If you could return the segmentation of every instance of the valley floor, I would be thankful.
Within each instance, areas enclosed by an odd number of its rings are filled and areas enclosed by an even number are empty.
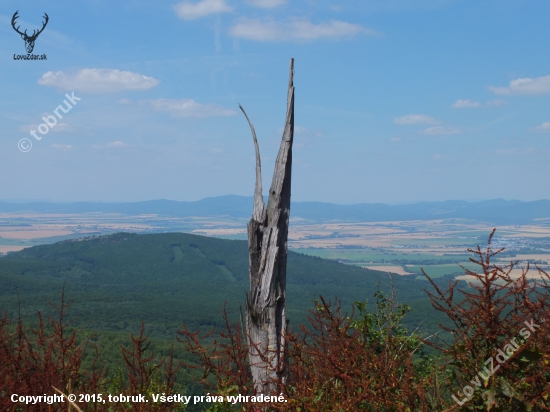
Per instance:
[[[486,223],[463,219],[444,219],[421,221],[353,222],[318,223],[299,218],[290,220],[289,247],[298,252],[360,266],[405,275],[421,276],[421,267],[433,278],[453,273],[464,278],[460,265],[475,271],[475,265],[470,262],[467,249],[485,245],[493,226]],[[176,217],[153,215],[127,215],[111,213],[56,214],[23,213],[2,213],[0,217],[0,253],[4,254],[31,246],[87,236],[110,234],[123,231],[141,233],[183,232],[229,239],[246,239],[246,229],[247,219],[233,218],[225,216],[213,217]],[[519,260],[519,266],[512,274],[519,275],[528,261],[533,268],[535,262],[542,270],[550,269],[550,220],[541,220],[533,225],[497,226],[492,248],[506,248],[497,261],[502,264],[509,264],[511,260]],[[536,270],[530,270],[530,276],[537,276]]]

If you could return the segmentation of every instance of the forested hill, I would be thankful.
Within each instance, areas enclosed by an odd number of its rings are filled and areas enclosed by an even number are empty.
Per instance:
[[[472,202],[452,200],[447,201],[427,202],[399,205],[390,205],[378,203],[367,203],[344,205],[316,202],[292,202],[291,216],[316,221],[362,221],[366,222],[381,221],[449,219],[469,219],[499,224],[520,224],[531,223],[536,219],[550,219],[550,200],[542,200],[526,202],[514,200],[495,199],[486,201]],[[84,213],[95,212],[133,214],[156,214],[166,216],[227,216],[241,218],[250,218],[253,202],[252,197],[247,197],[231,195],[207,198],[192,202],[164,200],[156,200],[128,203],[93,203],[89,202],[59,203],[38,202],[24,203],[0,202],[0,212],[10,213],[19,212],[58,213]]]
[[[219,324],[224,303],[233,314],[237,315],[239,305],[244,305],[248,281],[248,255],[246,241],[226,240],[181,233],[152,234],[142,235],[126,233],[88,238],[32,247],[0,258],[0,307],[15,315],[19,293],[23,317],[33,317],[37,310],[47,309],[47,302],[58,302],[62,286],[65,281],[67,298],[75,301],[71,311],[80,326],[97,330],[135,330],[143,318],[150,334],[160,336],[172,336],[183,320],[192,327]],[[331,299],[338,295],[347,309],[356,300],[372,299],[378,281],[390,283],[386,273],[364,269],[314,257],[310,257],[289,251],[288,260],[288,317],[295,326],[306,321],[307,310],[312,307],[312,300],[321,295]],[[433,314],[423,291],[428,282],[395,275],[394,280],[398,298],[414,306],[409,322],[416,323],[427,319],[429,324]]]

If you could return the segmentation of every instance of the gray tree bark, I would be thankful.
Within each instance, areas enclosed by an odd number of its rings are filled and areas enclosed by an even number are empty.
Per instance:
[[[254,128],[244,109],[240,106],[250,126],[255,147],[256,159],[256,176],[253,213],[248,228],[250,290],[247,299],[246,324],[249,348],[249,358],[256,394],[273,394],[277,389],[277,381],[284,380],[285,334],[287,326],[286,313],[286,279],[287,245],[291,192],[292,149],[294,128],[294,97],[293,74],[294,59],[291,59],[287,99],[287,108],[285,126],[279,151],[276,161],[267,206],[265,206],[262,194],[261,164],[259,148]]]

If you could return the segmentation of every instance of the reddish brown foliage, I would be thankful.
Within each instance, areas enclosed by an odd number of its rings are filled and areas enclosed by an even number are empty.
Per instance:
[[[550,388],[548,384],[550,373],[549,317],[550,311],[549,277],[547,273],[537,268],[541,279],[529,281],[527,277],[528,265],[517,279],[511,277],[511,273],[518,262],[511,262],[507,267],[492,264],[490,260],[503,250],[491,250],[491,242],[495,229],[490,236],[486,250],[469,249],[475,256],[471,261],[480,267],[479,273],[463,268],[474,279],[468,283],[471,289],[458,289],[458,282],[450,283],[447,291],[443,291],[424,273],[435,289],[435,293],[427,291],[435,309],[446,314],[453,326],[439,325],[452,334],[451,342],[427,343],[445,354],[448,360],[444,367],[447,373],[447,385],[451,392],[445,403],[452,410],[460,408],[459,403],[465,400],[464,408],[474,405],[485,410],[514,411],[531,410],[550,410]],[[519,347],[501,365],[497,360],[498,350],[505,348],[510,352],[514,348],[505,346],[515,337]],[[469,386],[476,391],[468,398],[462,393],[465,386]],[[525,322],[541,325],[533,332],[527,327]],[[529,331],[529,336],[524,340],[519,336],[522,330]],[[495,373],[491,374],[491,367],[489,359],[493,359]],[[455,394],[459,402],[451,400],[451,394]]]
[[[414,337],[405,335],[401,329],[393,298],[384,301],[383,312],[378,312],[379,318],[357,319],[342,314],[338,301],[334,309],[322,297],[310,319],[312,330],[303,327],[297,335],[290,331],[286,335],[288,365],[279,374],[286,377],[275,383],[288,402],[283,404],[272,404],[271,408],[283,411],[351,411],[362,410],[383,411],[427,410],[424,389],[427,379],[423,377],[419,379],[412,362],[412,357],[419,341]],[[213,330],[201,338],[197,332],[191,333],[184,327],[180,333],[187,349],[198,356],[201,367],[205,368],[204,378],[211,372],[215,375],[218,393],[225,394],[253,394],[253,385],[247,362],[248,350],[246,340],[242,338],[240,325],[231,326],[224,312],[225,330],[207,346],[203,346],[203,339],[213,337]],[[242,404],[243,410],[254,411],[256,406],[252,404]]]
[[[39,325],[37,329],[29,331],[24,329],[20,315],[15,330],[10,332],[9,327],[11,323],[5,313],[0,323],[0,410],[16,410],[10,399],[11,394],[34,396],[46,394],[53,394],[53,386],[69,393],[96,393],[100,382],[104,375],[102,371],[95,368],[95,362],[89,370],[83,369],[82,364],[86,343],[77,344],[77,335],[75,330],[67,331],[71,322],[66,320],[67,312],[71,304],[66,304],[63,287],[60,307],[51,306],[59,313],[57,319],[49,318],[51,332],[45,327],[42,314],[38,312]],[[53,406],[42,403],[25,407],[25,411],[46,411],[61,410]]]
[[[215,328],[201,336],[199,331],[190,332],[184,323],[182,329],[178,331],[178,340],[184,344],[187,351],[197,356],[198,364],[185,363],[184,366],[193,369],[204,369],[201,382],[216,389],[218,393],[225,396],[244,395],[253,395],[254,388],[248,362],[248,346],[239,322],[232,326],[228,318],[228,315],[224,307],[223,315],[225,326],[214,339]],[[212,373],[215,378],[215,383],[208,382],[207,378]],[[212,340],[210,344],[205,345],[204,341]]]
[[[359,410],[376,411],[428,410],[424,392],[425,379],[418,374],[413,365],[413,354],[416,348],[415,338],[402,333],[397,324],[398,319],[391,316],[395,310],[393,299],[384,301],[388,306],[378,308],[379,322],[373,317],[374,322],[356,321],[353,316],[349,317],[342,315],[340,305],[337,300],[335,309],[322,298],[310,319],[314,331],[302,327],[302,332],[297,337],[290,334],[288,339],[290,351],[289,378],[287,389],[288,405],[278,409],[292,411],[355,411]]]
[[[283,404],[261,405],[249,403],[235,406],[247,411],[271,410],[290,411],[431,411],[436,410],[537,411],[550,410],[550,276],[539,268],[540,280],[527,280],[528,266],[518,279],[510,275],[517,262],[504,267],[491,263],[491,259],[500,252],[491,250],[492,232],[487,250],[470,249],[476,256],[470,260],[479,266],[479,273],[463,269],[476,280],[466,289],[458,289],[458,282],[451,282],[445,292],[426,275],[436,292],[427,292],[434,307],[449,318],[450,324],[439,326],[450,334],[449,342],[423,340],[442,353],[438,369],[431,369],[419,358],[413,358],[421,342],[415,333],[409,334],[400,324],[409,308],[395,302],[393,291],[389,297],[376,293],[376,310],[368,313],[366,303],[356,303],[357,310],[349,316],[343,313],[338,299],[332,304],[321,297],[310,317],[311,328],[302,326],[299,332],[288,331],[284,337],[286,362],[278,369],[277,391],[283,393],[288,402]],[[150,343],[142,321],[139,335],[132,335],[130,348],[121,348],[127,372],[114,383],[106,380],[104,373],[93,366],[88,370],[81,368],[86,343],[78,344],[77,335],[66,319],[68,307],[63,292],[57,318],[45,322],[39,312],[37,330],[24,329],[20,315],[16,325],[12,326],[6,314],[0,320],[0,410],[17,410],[8,397],[13,393],[24,395],[53,394],[53,386],[67,393],[106,393],[130,395],[160,393],[175,394],[176,377],[180,364],[175,363],[172,356],[158,360],[150,350]],[[187,368],[204,369],[201,382],[210,384],[215,393],[224,396],[255,395],[248,361],[249,345],[240,323],[231,324],[224,309],[225,328],[216,336],[213,330],[202,336],[183,327],[178,339],[198,360],[197,364],[184,364]],[[177,409],[178,405],[164,403],[148,404],[128,402],[113,404],[78,404],[85,411],[168,411]],[[515,338],[520,343],[494,374],[487,374],[487,359],[492,358]],[[19,409],[38,412],[67,410],[67,405],[47,405],[43,403]],[[472,386],[472,394],[460,406],[450,396],[463,400],[462,387]],[[226,403],[211,405],[211,411],[233,411],[236,407]],[[526,323],[539,326],[530,330]],[[272,354],[264,353],[262,358],[267,359]],[[528,337],[521,329],[531,332]]]
[[[131,350],[121,347],[122,355],[126,365],[126,386],[122,392],[127,395],[133,395],[142,394],[146,396],[152,393],[161,393],[172,394],[175,387],[177,373],[181,365],[174,362],[173,353],[173,348],[168,359],[162,357],[159,362],[154,362],[154,354],[151,350],[148,354],[150,343],[148,335],[145,335],[145,327],[142,320],[139,334],[137,337],[131,333]],[[173,410],[176,406],[170,403],[157,403],[153,405],[149,405],[138,402],[129,402],[125,405],[118,405],[113,410],[125,411],[127,407],[131,405],[132,410],[139,411],[162,411],[161,412]]]
[[[138,336],[131,335],[131,349],[122,348],[122,355],[126,365],[126,377],[116,389],[106,378],[106,372],[96,369],[97,351],[91,368],[87,369],[82,367],[87,341],[77,344],[77,330],[67,331],[71,321],[67,321],[67,312],[71,305],[66,303],[63,288],[60,307],[51,306],[59,313],[56,319],[50,317],[51,332],[44,324],[42,313],[38,313],[39,324],[37,329],[29,331],[25,329],[20,315],[15,330],[10,330],[11,321],[6,314],[0,319],[0,411],[62,411],[71,410],[68,402],[49,405],[43,402],[32,405],[11,403],[11,394],[26,396],[53,395],[56,388],[65,394],[102,394],[105,400],[111,389],[117,390],[112,395],[131,395],[170,392],[174,389],[179,364],[175,362],[171,352],[170,356],[155,362],[153,353],[148,353],[150,344],[144,332],[143,322]],[[174,411],[179,405],[166,403],[147,404],[130,402],[122,403],[105,403],[92,402],[76,404],[83,411],[109,412],[140,411]]]

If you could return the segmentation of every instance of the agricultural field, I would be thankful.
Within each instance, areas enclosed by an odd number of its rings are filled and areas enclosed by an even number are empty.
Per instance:
[[[182,232],[210,236],[231,238],[232,234],[237,239],[239,233],[246,233],[246,220],[213,217],[205,218],[187,217],[183,218],[152,215],[130,215],[110,213],[52,214],[33,213],[23,214],[0,213],[0,253],[6,253],[19,250],[36,245],[53,243],[64,240],[96,235],[106,235],[118,232],[147,233]]]
[[[335,260],[347,264],[385,271],[404,276],[415,276],[423,279],[422,268],[433,278],[451,274],[464,279],[462,266],[473,271],[477,266],[468,260],[472,256],[466,249],[485,245],[493,227],[483,223],[464,219],[452,219],[376,222],[332,223],[317,223],[303,219],[291,219],[289,237],[289,248],[299,253]],[[246,229],[247,219],[226,217],[174,217],[154,215],[127,215],[112,213],[54,214],[5,214],[0,214],[0,253],[4,254],[31,246],[87,236],[112,234],[118,232],[149,233],[181,232],[228,239],[246,239]],[[507,264],[518,259],[520,266],[512,274],[519,275],[527,262],[535,263],[544,270],[550,269],[550,222],[542,219],[537,225],[498,226],[493,242],[493,249],[506,248],[496,261],[501,264]],[[537,276],[537,271],[531,271],[531,276]]]
[[[462,279],[468,279],[461,267],[475,271],[477,266],[468,259],[472,256],[466,249],[485,245],[493,227],[478,222],[455,219],[451,220],[409,221],[319,225],[296,225],[291,229],[290,246],[296,251],[310,255],[337,260],[346,263],[378,270],[384,270],[404,276],[412,275],[422,278],[421,267],[432,277],[439,277],[454,273]],[[511,275],[519,275],[527,263],[536,263],[540,268],[548,270],[550,260],[550,228],[545,221],[540,225],[506,226],[498,227],[492,243],[494,249],[505,248],[495,262],[504,265],[517,260],[520,264]],[[531,276],[537,276],[536,270],[530,270]]]

